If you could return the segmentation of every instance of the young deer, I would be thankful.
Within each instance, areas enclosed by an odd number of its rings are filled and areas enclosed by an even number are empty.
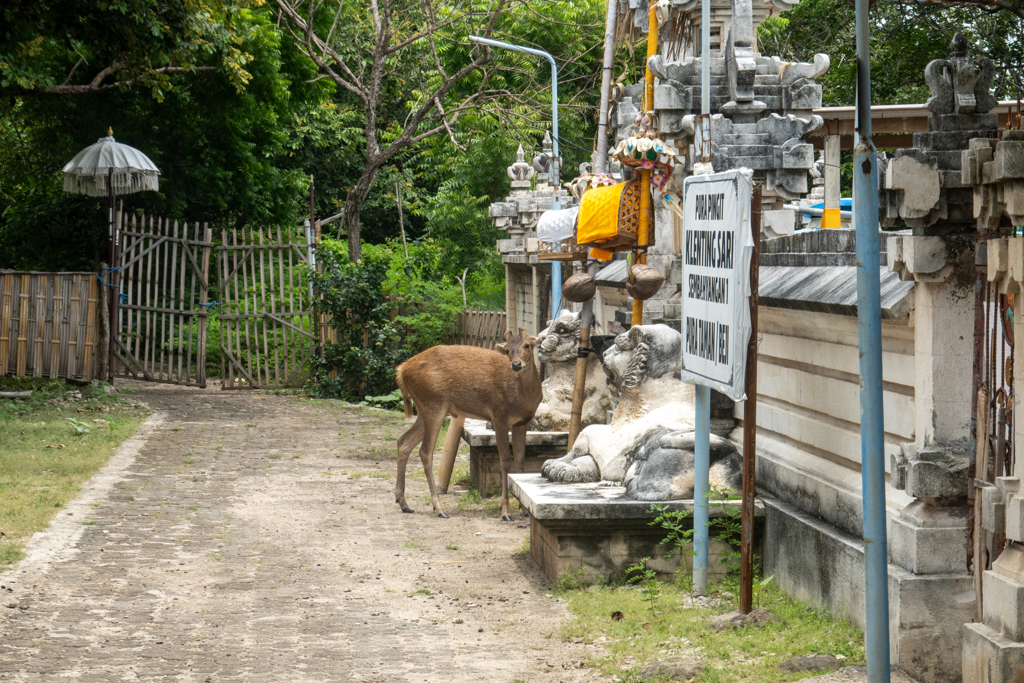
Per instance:
[[[447,518],[437,493],[432,468],[433,451],[445,416],[476,418],[492,422],[499,452],[502,475],[502,519],[510,522],[507,477],[512,465],[512,457],[507,439],[510,429],[517,473],[524,471],[526,430],[542,398],[541,382],[533,351],[537,337],[527,336],[525,328],[519,328],[519,334],[505,333],[505,343],[496,345],[495,351],[467,346],[437,346],[420,353],[398,367],[397,380],[403,396],[406,417],[413,414],[410,398],[415,404],[419,418],[397,441],[398,465],[395,497],[403,512],[412,513],[405,500],[405,477],[408,460],[415,445],[421,443],[420,456],[425,470],[434,509],[439,517]]]

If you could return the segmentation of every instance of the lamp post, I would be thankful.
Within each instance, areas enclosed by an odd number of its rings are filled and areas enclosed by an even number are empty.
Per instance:
[[[470,36],[469,41],[488,46],[522,52],[546,59],[551,64],[552,80],[552,148],[551,173],[555,192],[552,196],[552,209],[560,209],[560,191],[559,187],[560,167],[560,160],[558,142],[558,105],[557,66],[555,60],[548,52],[541,50],[476,36]],[[554,320],[558,316],[561,298],[561,263],[556,260],[551,262],[552,274],[551,319]]]
[[[856,230],[858,325],[861,387],[860,391],[863,511],[863,536],[865,553],[866,649],[869,683],[890,683],[889,620],[884,453],[884,429],[880,303],[877,151],[872,141],[869,0],[855,0],[856,51],[856,145],[854,151],[854,221]]]

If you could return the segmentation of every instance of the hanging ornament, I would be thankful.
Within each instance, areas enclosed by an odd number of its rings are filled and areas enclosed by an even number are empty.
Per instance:
[[[653,190],[657,190],[663,204],[672,211],[682,216],[681,200],[668,187],[676,161],[676,153],[675,148],[657,137],[653,111],[637,116],[632,134],[618,143],[610,156],[635,171],[647,170],[651,171],[651,185]]]
[[[577,200],[581,200],[584,193],[588,190],[593,188],[613,185],[617,182],[609,173],[597,173],[593,174],[589,173],[589,164],[585,163],[580,165],[580,175],[570,181],[563,183]]]

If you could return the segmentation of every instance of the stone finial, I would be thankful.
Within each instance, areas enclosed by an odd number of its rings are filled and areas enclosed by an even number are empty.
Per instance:
[[[538,181],[546,181],[551,168],[551,161],[553,157],[553,146],[550,131],[545,131],[545,136],[542,143],[542,151],[533,158],[533,167],[539,174]]]
[[[525,162],[525,154],[522,145],[520,144],[516,153],[517,159],[512,165],[507,168],[507,175],[511,179],[513,189],[529,189],[532,179],[536,172],[533,167]]]
[[[968,52],[968,43],[963,33],[958,32],[951,42],[949,59],[932,60],[925,69],[925,78],[932,94],[925,106],[935,114],[986,114],[998,103],[990,92],[994,69],[990,59],[983,57],[969,57]]]

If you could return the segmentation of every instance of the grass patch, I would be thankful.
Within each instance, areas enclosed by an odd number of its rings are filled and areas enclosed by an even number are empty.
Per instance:
[[[34,532],[44,529],[56,513],[78,492],[80,485],[91,477],[109,458],[118,445],[134,434],[147,413],[135,405],[106,394],[102,385],[72,386],[62,380],[2,377],[0,381],[0,391],[33,390],[32,398],[15,401],[0,398],[0,533],[0,570],[8,568],[23,557],[22,547],[25,539]],[[68,418],[90,425],[88,431],[77,430]]]
[[[623,677],[627,681],[639,680],[638,669],[649,661],[696,655],[704,662],[705,670],[693,680],[698,683],[729,683],[737,680],[755,683],[779,683],[809,677],[814,673],[788,673],[778,670],[777,666],[791,657],[815,654],[828,654],[845,657],[844,665],[864,664],[863,634],[856,627],[790,598],[772,584],[759,593],[760,604],[781,618],[781,623],[714,633],[709,627],[710,618],[738,608],[734,594],[739,593],[734,582],[712,587],[711,596],[718,599],[715,607],[702,607],[692,602],[685,583],[659,583],[657,593],[652,602],[650,594],[632,587],[608,587],[564,590],[562,594],[576,618],[563,628],[562,635],[565,639],[581,638],[588,642],[600,639],[608,655],[591,663],[606,674]],[[563,584],[580,584],[578,577],[574,577]],[[621,619],[612,619],[613,613],[621,613]]]

